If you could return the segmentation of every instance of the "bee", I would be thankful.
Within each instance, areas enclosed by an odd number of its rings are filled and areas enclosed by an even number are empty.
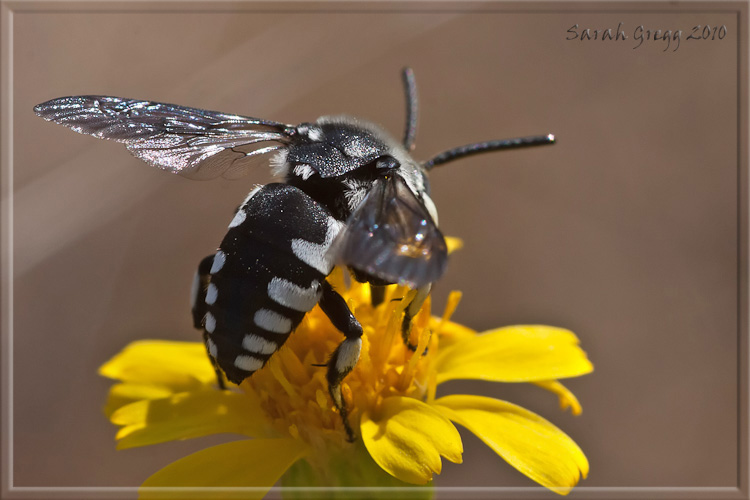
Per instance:
[[[362,328],[342,297],[326,279],[336,265],[346,266],[355,280],[372,284],[374,305],[383,300],[385,286],[396,282],[417,291],[405,308],[401,326],[404,343],[412,350],[417,349],[409,340],[412,320],[446,267],[447,245],[438,225],[438,213],[429,193],[428,172],[435,166],[478,153],[555,143],[552,134],[475,143],[447,150],[420,164],[410,156],[416,136],[418,99],[413,71],[406,67],[402,73],[406,97],[406,127],[401,143],[373,123],[348,116],[323,116],[312,122],[296,125],[163,103],[107,96],[74,96],[54,99],[35,106],[34,112],[42,118],[94,137],[122,142],[133,155],[157,168],[192,179],[237,178],[245,174],[254,160],[265,160],[283,181],[255,187],[238,208],[217,251],[200,262],[192,287],[192,314],[195,327],[203,330],[204,343],[223,389],[223,375],[237,385],[264,365],[317,303],[344,337],[327,362],[327,380],[332,401],[342,418],[349,438],[353,439],[340,384],[360,359]]]

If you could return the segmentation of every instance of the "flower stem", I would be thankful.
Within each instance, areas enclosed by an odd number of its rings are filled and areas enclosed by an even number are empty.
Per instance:
[[[316,498],[336,500],[344,499],[378,500],[395,497],[418,500],[431,500],[435,497],[432,483],[422,486],[405,483],[388,474],[373,461],[360,441],[350,451],[331,456],[326,460],[316,460],[312,457],[308,460],[299,460],[281,477],[282,497],[286,500],[296,500]]]

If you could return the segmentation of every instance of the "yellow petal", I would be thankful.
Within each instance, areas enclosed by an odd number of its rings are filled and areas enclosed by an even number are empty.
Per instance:
[[[166,387],[148,384],[126,383],[119,383],[111,387],[109,393],[107,402],[104,409],[105,415],[109,418],[114,411],[121,407],[136,401],[151,399],[158,399],[167,397],[173,394],[172,390]]]
[[[567,494],[578,481],[581,475],[585,478],[589,467],[586,457],[574,441],[559,429],[542,417],[511,403],[480,396],[452,395],[435,400],[434,406],[451,420],[465,427],[476,435],[505,460],[521,472],[540,484],[558,493]]]
[[[572,377],[591,372],[593,368],[585,353],[578,345],[578,339],[571,331],[560,328],[540,325],[520,325],[502,328],[486,332],[458,343],[440,351],[436,363],[438,374],[437,382],[441,383],[453,379],[478,379],[502,382],[525,382]]]
[[[467,340],[476,336],[477,332],[470,328],[455,322],[448,320],[442,321],[442,318],[431,317],[429,325],[432,331],[439,331],[439,345],[441,350],[460,342]]]
[[[111,416],[111,420],[114,424],[123,426],[117,434],[118,449],[149,445],[168,441],[185,439],[220,433],[237,433],[252,436],[262,435],[266,433],[265,421],[259,408],[251,403],[250,399],[243,394],[226,391],[206,389],[200,391],[179,393],[169,397],[152,400],[141,400],[119,408]]]
[[[462,239],[455,237],[446,236],[445,239],[447,247],[448,254],[452,253],[463,248],[464,244]]]
[[[560,382],[553,380],[547,381],[537,381],[532,383],[544,389],[552,392],[558,395],[560,407],[563,411],[570,408],[573,415],[580,415],[582,412],[582,407],[574,394],[562,384]]]
[[[216,376],[202,343],[194,342],[179,342],[147,340],[132,343],[99,368],[99,372],[102,376],[127,382],[150,384],[168,387],[176,392],[196,387],[202,384],[211,384],[215,382]]]
[[[299,441],[291,439],[256,439],[230,442],[205,449],[178,460],[155,473],[144,482],[139,492],[142,499],[162,498],[179,499],[196,498],[228,498],[261,499],[288,468],[305,454],[306,446]],[[220,489],[244,487],[249,489],[235,490]],[[192,490],[192,488],[212,488],[208,490]],[[191,488],[182,490],[173,488]]]
[[[396,396],[385,399],[376,414],[364,413],[361,420],[361,434],[365,445],[372,458],[382,469],[402,481],[414,484],[424,484],[430,481],[435,473],[440,473],[442,465],[440,455],[453,462],[460,463],[463,449],[460,436],[449,420],[428,405],[414,398]]]

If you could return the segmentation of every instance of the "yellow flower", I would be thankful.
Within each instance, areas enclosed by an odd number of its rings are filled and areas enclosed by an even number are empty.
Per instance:
[[[156,498],[199,496],[226,497],[261,498],[281,477],[284,486],[400,486],[429,483],[442,467],[441,457],[459,464],[462,460],[462,441],[454,424],[464,426],[520,472],[557,493],[566,494],[588,471],[588,461],[575,442],[546,419],[511,403],[477,395],[448,395],[435,398],[437,385],[452,379],[477,379],[501,382],[532,382],[559,395],[561,407],[580,413],[578,401],[557,379],[589,373],[593,369],[572,331],[546,326],[513,326],[479,333],[449,320],[461,296],[452,292],[442,318],[431,317],[429,299],[415,319],[411,340],[419,345],[415,353],[405,347],[400,335],[400,320],[408,291],[395,285],[388,287],[385,301],[374,309],[370,304],[370,288],[365,284],[345,285],[342,272],[336,270],[331,279],[365,329],[360,361],[341,385],[351,424],[359,438],[353,443],[348,442],[343,422],[329,398],[324,363],[343,337],[317,306],[264,368],[232,390],[217,390],[214,371],[200,342],[135,341],[99,369],[102,375],[121,381],[112,387],[105,412],[120,429],[116,437],[120,449],[220,433],[234,433],[249,437],[205,449],[166,466],[145,481],[142,496]],[[192,488],[188,490],[164,490],[149,487]]]

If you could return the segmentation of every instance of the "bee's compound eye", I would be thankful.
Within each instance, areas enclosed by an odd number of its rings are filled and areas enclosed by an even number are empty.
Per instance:
[[[390,156],[383,156],[376,161],[376,169],[389,170],[399,167],[399,163],[396,159]]]
[[[424,188],[424,192],[428,195],[429,195],[431,191],[430,189],[430,185],[428,177],[424,171],[422,171],[421,174]]]

